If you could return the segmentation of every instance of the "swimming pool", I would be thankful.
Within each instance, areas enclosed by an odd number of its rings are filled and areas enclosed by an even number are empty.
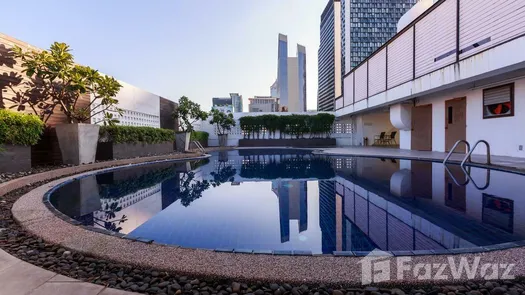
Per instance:
[[[424,161],[355,157],[333,157],[313,154],[308,151],[285,149],[251,150],[247,149],[213,153],[209,159],[185,162],[169,162],[128,167],[81,178],[56,188],[49,196],[50,202],[57,210],[87,226],[171,245],[227,251],[286,254],[297,253],[328,254],[344,251],[366,252],[374,250],[436,253],[489,248],[493,245],[525,240],[525,203],[521,193],[525,191],[525,176],[506,172],[476,168],[464,170],[458,166]]]

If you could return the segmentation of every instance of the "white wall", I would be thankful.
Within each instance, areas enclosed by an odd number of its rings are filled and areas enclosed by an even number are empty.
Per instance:
[[[123,86],[115,98],[119,101],[117,106],[123,110],[122,116],[115,114],[113,115],[121,121],[119,125],[132,126],[137,126],[160,127],[160,97],[154,94],[124,82],[120,81],[118,82]],[[100,114],[92,118],[92,123],[100,124],[104,115]],[[99,109],[95,107],[91,112],[95,112]]]
[[[525,146],[524,128],[525,124],[525,78],[515,82],[514,116],[510,117],[483,119],[482,96],[482,89],[473,90],[467,93],[467,140],[472,144],[478,140],[483,139],[488,141],[491,147],[491,154],[496,155],[519,157],[525,157],[525,151],[519,151],[519,145]],[[485,154],[485,148],[482,146],[473,153],[477,154]]]
[[[455,98],[466,97],[467,110],[466,113],[466,139],[472,145],[477,141],[482,139],[488,141],[491,147],[491,154],[495,155],[519,157],[525,157],[525,151],[519,151],[519,145],[525,146],[525,140],[521,126],[525,126],[525,100],[521,98],[525,97],[525,79],[515,80],[515,87],[514,116],[488,119],[483,119],[483,88],[488,88],[492,86],[487,86],[475,89],[453,92],[448,94],[419,99],[415,105],[425,105],[432,104],[432,151],[445,152],[445,129],[446,109],[445,105],[446,101]],[[401,132],[401,141],[400,148],[405,149],[410,149],[410,131]],[[474,154],[486,154],[486,148],[481,144],[474,152]]]

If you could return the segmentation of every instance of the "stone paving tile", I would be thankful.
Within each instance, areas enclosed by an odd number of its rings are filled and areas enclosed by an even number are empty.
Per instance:
[[[0,250],[0,273],[4,270],[20,262],[20,260],[9,254],[1,249]]]
[[[19,295],[25,295],[36,288],[40,286],[53,277],[55,273],[42,269],[25,262],[20,262],[0,272],[0,279],[1,285],[0,290],[0,294]],[[61,293],[45,293],[48,294],[63,294]],[[33,294],[39,294],[38,292]]]
[[[124,291],[122,290],[115,289],[109,288],[107,288],[97,295],[131,295],[136,294],[138,293]]]
[[[75,279],[58,274],[57,275],[50,279],[48,282],[80,282],[80,281]]]
[[[28,294],[31,295],[57,295],[55,294],[67,295],[71,294],[78,295],[96,295],[100,293],[104,287],[102,286],[88,283],[78,282],[47,282],[34,290]]]

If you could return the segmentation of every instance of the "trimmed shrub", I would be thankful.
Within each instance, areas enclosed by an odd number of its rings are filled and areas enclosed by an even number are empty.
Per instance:
[[[0,109],[0,145],[5,144],[29,146],[34,145],[39,141],[44,129],[44,124],[37,116],[20,113],[4,109]]]
[[[101,126],[99,133],[99,141],[105,142],[122,143],[139,143],[143,142],[151,144],[171,141],[172,143],[175,139],[174,130],[149,127],[121,126]]]
[[[200,131],[192,131],[190,136],[190,140],[193,141],[206,142],[207,144],[209,136],[208,132]]]
[[[274,138],[277,130],[280,130],[280,138],[286,138],[286,134],[291,138],[304,138],[304,134],[309,134],[311,138],[329,137],[332,131],[332,127],[336,117],[332,114],[324,113],[320,113],[315,115],[300,115],[296,114],[279,116],[275,115],[247,116],[241,117],[239,120],[241,128],[244,134],[244,139],[259,139],[262,131],[263,133],[262,138],[264,138],[267,133],[269,138]]]

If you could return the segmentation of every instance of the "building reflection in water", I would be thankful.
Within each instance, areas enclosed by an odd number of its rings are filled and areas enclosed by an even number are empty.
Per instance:
[[[515,200],[489,194],[476,188],[459,166],[450,165],[448,173],[441,163],[410,161],[396,161],[381,159],[347,158],[333,160],[337,174],[336,181],[320,182],[321,226],[323,233],[323,252],[347,250],[358,251],[368,251],[376,248],[392,251],[417,250],[434,250],[476,247],[512,241],[521,240],[525,237],[523,225],[516,231],[514,224],[524,225],[525,220],[515,220]],[[523,185],[522,176],[493,171],[490,185],[486,191],[518,199],[522,205],[525,201],[516,194]],[[486,179],[486,171],[482,169],[472,168],[472,177],[481,183]],[[337,219],[340,199],[343,204],[344,220]]]
[[[298,231],[300,233],[308,229],[307,198],[307,185],[306,181],[288,181],[276,180],[272,182],[272,190],[279,199],[279,211],[281,243],[288,242],[290,238],[290,220],[297,220],[299,225]]]
[[[376,248],[389,251],[434,250],[475,247],[525,239],[525,202],[520,194],[525,188],[523,176],[495,171],[491,172],[490,183],[486,189],[480,191],[475,184],[488,180],[485,169],[472,168],[470,180],[460,167],[451,165],[448,170],[440,163],[368,158],[323,158],[302,154],[241,155],[242,154],[222,154],[215,162],[194,166],[183,163],[159,165],[137,169],[126,169],[81,179],[58,190],[52,202],[60,211],[88,225],[125,233],[134,231],[171,206],[181,206],[179,200],[187,200],[189,205],[201,196],[202,192],[225,183],[240,183],[231,189],[250,191],[250,183],[259,182],[268,183],[267,191],[257,193],[262,206],[274,204],[265,196],[273,193],[273,201],[277,197],[278,207],[267,208],[278,212],[278,232],[273,231],[274,220],[250,225],[259,226],[261,231],[273,238],[256,236],[250,241],[239,239],[254,247],[255,241],[274,241],[281,244],[263,246],[281,250],[295,250],[314,245],[324,253],[339,251],[370,251]],[[195,195],[182,185],[190,172],[192,177],[189,185],[199,183],[202,191]],[[239,230],[253,231],[242,227],[242,220],[226,220]],[[312,189],[312,185],[318,183],[318,202],[316,189]],[[312,241],[299,241],[302,235]],[[216,241],[223,243],[219,234]],[[242,211],[233,206],[232,210]],[[220,191],[227,192],[223,186]]]

